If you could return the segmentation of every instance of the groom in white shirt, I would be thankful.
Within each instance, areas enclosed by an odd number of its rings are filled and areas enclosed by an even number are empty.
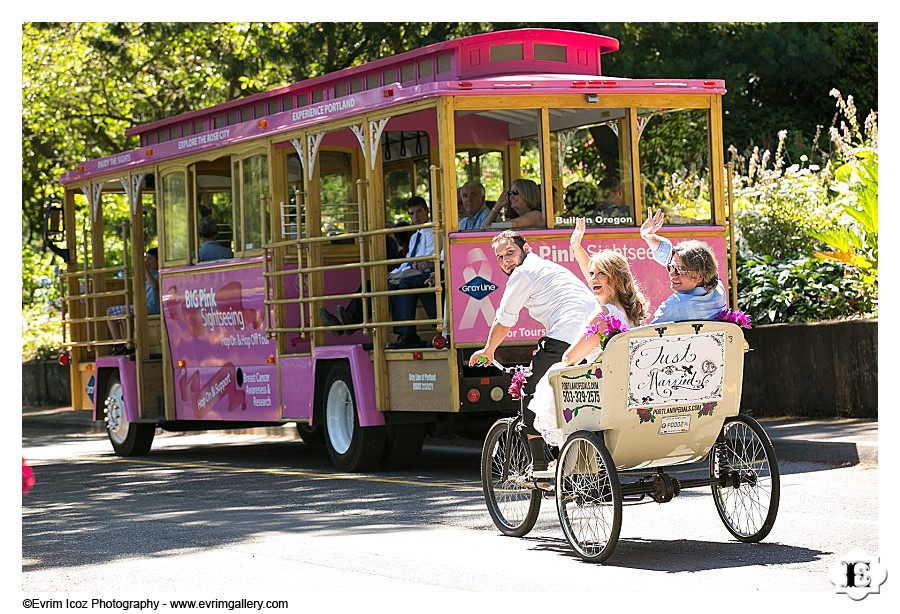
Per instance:
[[[542,258],[533,252],[523,236],[516,231],[506,230],[497,235],[491,242],[500,267],[509,278],[483,349],[472,354],[468,364],[473,367],[483,355],[489,365],[493,360],[495,351],[516,323],[522,308],[526,308],[532,318],[544,326],[546,333],[538,342],[538,348],[532,358],[532,372],[522,389],[523,397],[533,395],[536,384],[551,366],[561,360],[563,353],[584,333],[584,322],[597,308],[597,301],[584,282],[568,269],[554,262]],[[533,461],[533,477],[547,478],[547,461],[543,453],[544,441],[534,424],[535,414],[528,407],[525,401],[524,422]]]

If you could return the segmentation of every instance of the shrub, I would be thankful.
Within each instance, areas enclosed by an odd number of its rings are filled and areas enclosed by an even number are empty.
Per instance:
[[[817,164],[811,164],[808,156],[801,156],[801,163],[784,168],[781,152],[787,133],[783,130],[779,134],[779,146],[772,169],[768,167],[771,157],[770,152],[755,148],[747,161],[738,156],[735,149],[731,149],[732,161],[741,172],[735,174],[732,185],[735,201],[738,246],[744,258],[770,256],[777,260],[790,259],[812,254],[818,242],[808,231],[832,228],[835,224],[835,206],[829,194],[830,173]]]
[[[834,122],[842,115],[847,119],[829,130],[832,151],[821,151],[816,144],[811,154],[814,164],[807,155],[801,156],[801,164],[784,168],[782,153],[787,131],[779,132],[779,145],[773,159],[770,152],[756,149],[745,159],[730,147],[732,161],[740,171],[733,180],[736,209],[739,304],[759,322],[800,322],[877,314],[878,297],[877,278],[877,121],[874,113],[866,120],[864,132],[859,129],[851,96],[845,103],[838,91],[832,90],[839,110]]]
[[[63,343],[62,330],[62,324],[59,311],[51,304],[47,303],[41,304],[36,303],[22,307],[22,355],[23,361],[46,360],[55,356],[60,352]]]
[[[808,231],[810,235],[827,245],[828,250],[815,252],[817,257],[847,264],[873,292],[877,297],[878,247],[878,159],[877,144],[878,140],[877,117],[874,112],[865,121],[865,132],[861,132],[855,121],[855,110],[851,96],[845,103],[836,89],[832,93],[838,100],[838,105],[847,116],[853,118],[849,125],[842,123],[841,129],[834,127],[829,131],[843,164],[836,168],[831,189],[837,196],[836,202],[840,207],[840,221],[834,228]]]
[[[876,301],[864,283],[853,275],[849,275],[844,265],[808,257],[777,261],[769,257],[738,261],[738,303],[745,312],[751,315],[754,323],[807,322],[848,317],[872,313],[876,307]]]

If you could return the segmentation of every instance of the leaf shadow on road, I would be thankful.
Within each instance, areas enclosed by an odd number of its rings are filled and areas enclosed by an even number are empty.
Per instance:
[[[426,447],[420,462],[414,470],[356,474],[336,474],[323,450],[295,440],[227,445],[173,445],[153,449],[145,458],[119,458],[108,452],[33,462],[37,484],[23,500],[22,515],[23,571],[100,563],[140,556],[163,556],[251,540],[255,534],[307,533],[319,536],[378,533],[421,529],[435,523],[458,524],[458,517],[470,509],[472,519],[466,527],[493,527],[485,509],[479,478],[479,453],[473,449]],[[65,445],[60,439],[30,438],[25,454],[43,445]]]

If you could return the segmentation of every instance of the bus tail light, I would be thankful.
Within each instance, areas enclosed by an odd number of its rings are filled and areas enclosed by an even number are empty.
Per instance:
[[[498,402],[503,399],[504,395],[504,391],[502,387],[496,386],[490,390],[490,397],[493,401]]]
[[[68,354],[64,352],[60,354],[58,358],[58,362],[61,366],[65,366],[69,365],[70,361],[70,358]]]
[[[442,335],[436,335],[432,340],[432,345],[435,349],[440,350],[446,348],[447,344],[447,339]]]
[[[473,404],[477,403],[480,399],[481,395],[480,391],[476,388],[472,388],[467,391],[466,397],[469,402]]]

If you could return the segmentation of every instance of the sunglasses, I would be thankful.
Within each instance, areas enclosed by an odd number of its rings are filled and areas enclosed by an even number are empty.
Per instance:
[[[686,269],[675,265],[670,263],[666,265],[666,268],[669,273],[674,273],[679,276],[683,276],[690,272]]]
[[[521,193],[518,190],[514,189],[510,189],[507,193],[511,196],[517,196]]]

